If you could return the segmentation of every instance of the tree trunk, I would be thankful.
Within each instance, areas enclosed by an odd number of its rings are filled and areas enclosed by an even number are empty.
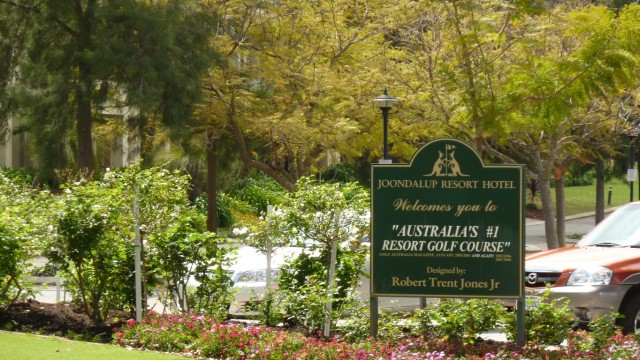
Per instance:
[[[240,159],[247,168],[252,168],[262,172],[273,179],[288,190],[291,191],[296,191],[296,183],[298,179],[292,176],[285,171],[278,171],[263,163],[250,158],[244,136],[241,130],[233,118],[232,116],[228,117],[228,121],[232,128],[240,155]]]
[[[92,125],[91,102],[89,85],[85,81],[82,89],[78,91],[77,98],[78,111],[77,114],[77,125],[78,163],[78,168],[87,175],[91,174],[94,169],[94,164],[92,140]]]
[[[217,148],[216,139],[212,136],[208,136],[207,157],[207,230],[211,232],[217,232],[218,227],[217,194]]]
[[[79,54],[75,61],[78,69],[78,81],[76,93],[78,110],[77,111],[77,125],[78,167],[80,171],[86,172],[87,177],[91,175],[95,169],[92,140],[92,93],[94,85],[93,72],[90,63],[84,58],[84,54]],[[86,5],[83,12],[83,7],[75,7],[79,30],[77,34],[77,40],[78,46],[82,49],[92,49],[93,24],[95,15],[94,12],[96,0],[90,0]]]
[[[565,247],[565,237],[566,233],[565,228],[565,181],[564,183],[567,168],[563,163],[554,167],[554,176],[556,183],[555,192],[556,190],[556,230],[558,245],[560,247]]]
[[[603,159],[599,158],[595,162],[596,178],[596,189],[595,224],[597,224],[604,219],[605,199],[605,163]]]
[[[553,211],[551,193],[550,186],[549,175],[545,174],[540,174],[539,180],[540,180],[541,201],[545,220],[545,233],[547,244],[548,249],[553,249],[558,248],[558,244],[556,231],[555,226],[555,220]]]
[[[566,247],[565,238],[565,208],[564,203],[565,201],[564,174],[558,178],[556,178],[556,185],[555,189],[556,195],[556,231],[557,237],[558,247]]]

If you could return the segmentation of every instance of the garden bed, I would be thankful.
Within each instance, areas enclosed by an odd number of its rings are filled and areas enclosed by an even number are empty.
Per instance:
[[[367,339],[354,342],[346,342],[338,338],[324,339],[320,336],[310,336],[293,328],[259,326],[231,321],[221,323],[203,316],[192,314],[162,315],[150,313],[142,325],[132,320],[125,320],[125,314],[114,314],[104,326],[94,326],[86,315],[81,314],[79,308],[69,303],[47,304],[31,300],[16,304],[7,311],[0,311],[0,326],[6,330],[24,331],[68,337],[78,340],[109,342],[128,348],[175,353],[194,358],[218,358],[239,359],[262,358],[329,359],[347,358],[360,359],[370,358],[383,359],[530,359],[534,358],[565,359],[637,358],[640,352],[636,339],[618,334],[606,339],[594,338],[579,332],[571,336],[569,342],[562,346],[547,346],[530,343],[520,349],[512,342],[503,342],[479,338],[474,341],[463,343],[442,338],[406,336],[399,339]],[[593,348],[593,340],[597,340],[603,344],[595,349],[587,349],[586,344]]]
[[[78,306],[68,302],[52,303],[42,303],[32,299],[14,304],[8,309],[0,311],[0,328],[4,330],[31,332],[42,334],[64,336],[77,339],[89,340],[99,342],[111,342],[114,328],[120,327],[129,316],[124,313],[113,313],[104,325],[94,325],[88,316],[82,312]]]

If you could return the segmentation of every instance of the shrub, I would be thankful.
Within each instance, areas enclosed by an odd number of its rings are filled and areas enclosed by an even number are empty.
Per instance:
[[[24,276],[29,275],[31,260],[37,253],[42,241],[48,237],[51,215],[55,212],[51,196],[48,192],[40,192],[32,190],[19,172],[12,172],[12,177],[5,176],[5,170],[1,170],[0,175],[0,308],[7,308],[20,299],[33,294],[33,285],[23,281]]]
[[[527,341],[536,344],[548,344],[552,345],[559,344],[567,338],[570,330],[575,326],[570,315],[568,300],[560,299],[550,300],[550,289],[541,294],[540,300],[534,307],[527,309],[525,317],[526,330],[525,335]],[[508,339],[513,340],[516,338],[516,318],[515,313],[509,313],[507,317],[505,329]]]
[[[21,246],[16,237],[6,225],[0,223],[0,304],[4,307],[10,306],[21,293],[20,277],[21,273],[20,268],[20,262],[25,260],[20,256]]]
[[[565,186],[583,186],[590,185],[594,184],[595,180],[595,169],[591,169],[583,172],[577,171],[567,173],[565,177]]]
[[[565,175],[564,182],[564,187],[577,186],[582,186],[591,185],[595,183],[595,170],[577,166],[571,166],[569,170]],[[553,175],[550,179],[550,185],[552,188],[556,186],[556,181]]]
[[[342,311],[349,293],[358,283],[365,256],[366,249],[350,246],[368,227],[369,217],[367,213],[369,205],[368,193],[355,183],[345,184],[319,183],[309,178],[303,178],[298,183],[298,190],[284,197],[281,204],[262,221],[252,228],[247,239],[255,248],[266,249],[268,240],[274,247],[283,246],[300,246],[310,250],[304,252],[290,264],[281,269],[279,287],[285,292],[286,310],[290,322],[307,327],[308,331],[313,332],[321,326],[325,315],[330,315],[334,323]],[[334,280],[331,284],[328,279],[330,255],[334,243],[338,246]],[[329,300],[328,294],[332,295],[333,309],[332,314],[325,314],[324,309]]]
[[[247,311],[252,311],[257,313],[257,315],[251,317],[257,320],[262,324],[269,326],[276,326],[285,322],[287,317],[285,310],[285,292],[272,289],[267,289],[259,299],[257,293],[255,296],[255,300],[246,306]]]
[[[64,192],[56,199],[61,209],[56,214],[52,233],[45,248],[45,254],[60,271],[73,298],[96,323],[102,323],[111,309],[133,309],[135,301],[134,260],[134,228],[140,229],[140,237],[144,245],[143,262],[143,288],[150,292],[157,284],[154,275],[159,273],[168,279],[171,292],[169,299],[174,296],[183,297],[186,278],[197,273],[206,274],[221,274],[206,281],[202,276],[203,287],[209,286],[205,298],[218,307],[224,307],[229,280],[223,261],[226,257],[227,248],[221,249],[216,247],[217,242],[224,242],[203,231],[204,221],[191,206],[187,197],[188,177],[159,168],[142,169],[136,165],[116,171],[108,171],[100,181],[82,181],[63,185]]]
[[[34,172],[27,169],[9,168],[1,167],[0,171],[7,180],[16,186],[25,189],[31,187],[34,181]]]
[[[191,313],[176,315],[160,315],[150,312],[142,324],[137,324],[133,321],[129,321],[127,325],[119,330],[114,337],[114,341],[117,345],[195,355],[204,358],[244,359],[242,358],[278,359],[294,354],[305,345],[306,339],[297,333],[289,333],[267,328],[240,324],[223,324],[208,317]]]
[[[418,329],[426,336],[430,337],[443,338],[454,342],[473,343],[480,334],[480,333],[500,327],[506,316],[506,311],[503,306],[496,302],[491,300],[474,298],[469,300],[453,299],[443,299],[436,303],[429,304],[424,309],[420,309],[415,313],[418,320]]]
[[[164,306],[169,306],[169,300],[175,300],[181,310],[186,311],[192,309],[196,311],[206,313],[216,318],[226,318],[228,306],[231,299],[231,278],[227,270],[231,264],[231,258],[235,248],[229,244],[226,239],[216,237],[213,233],[204,231],[204,217],[194,211],[187,211],[164,233],[157,235],[150,239],[150,243],[153,247],[151,267],[153,271],[164,279],[171,299],[164,299]],[[198,286],[192,291],[186,291],[188,283],[191,278],[198,280]]]
[[[217,217],[219,228],[230,228],[235,224],[236,220],[234,216],[232,211],[233,205],[233,199],[229,196],[223,193],[219,192],[217,196],[216,202],[218,218]],[[194,204],[197,210],[201,213],[207,215],[207,194],[203,194],[196,199]]]
[[[59,267],[65,281],[65,285],[72,294],[74,300],[80,304],[84,312],[96,323],[102,323],[110,310],[123,307],[127,304],[135,282],[131,281],[133,249],[123,237],[119,236],[117,227],[113,227],[119,212],[117,206],[113,206],[115,202],[109,203],[109,197],[113,201],[114,194],[96,184],[88,183],[84,186],[76,186],[73,191],[69,191],[60,199],[64,205],[63,210],[54,223],[58,234],[51,238],[45,252],[46,258]]]
[[[311,332],[318,330],[323,323],[325,313],[324,309],[329,300],[328,296],[330,291],[332,298],[332,307],[333,311],[331,315],[333,324],[344,311],[351,306],[352,297],[351,292],[357,286],[365,258],[363,252],[356,252],[349,250],[338,249],[337,254],[335,279],[333,285],[328,287],[327,282],[327,258],[329,254],[326,248],[318,253],[303,252],[290,263],[282,267],[280,275],[279,284],[281,291],[285,292],[285,305],[288,321],[293,324],[303,325]]]
[[[610,344],[611,339],[616,337],[621,334],[621,327],[616,325],[616,320],[622,316],[618,313],[613,311],[606,315],[596,318],[587,325],[589,331],[588,332],[582,329],[571,331],[567,340],[570,347],[578,351],[589,352],[597,352],[601,351]]]
[[[113,342],[121,346],[148,350],[178,353],[189,357],[223,359],[438,359],[514,359],[637,359],[640,355],[640,347],[634,336],[622,336],[619,332],[610,337],[607,346],[597,351],[574,348],[569,341],[568,346],[552,347],[530,343],[521,348],[510,342],[479,341],[473,344],[466,344],[435,338],[405,337],[394,339],[383,338],[375,339],[370,338],[347,341],[336,338],[320,339],[315,336],[306,338],[296,331],[287,331],[283,329],[234,323],[222,323],[206,316],[189,313],[165,315],[150,313],[140,325],[131,319],[114,334]],[[584,333],[585,338],[591,333]]]
[[[383,338],[375,339],[368,338],[346,341],[337,338],[321,339],[315,336],[305,337],[298,332],[275,328],[234,323],[222,323],[206,316],[189,313],[174,315],[160,315],[153,313],[148,315],[143,323],[139,324],[132,320],[118,330],[112,341],[120,346],[167,352],[180,353],[189,357],[225,359],[401,359],[405,360],[420,359],[467,359],[471,360],[486,359],[585,359],[589,360],[604,359],[636,359],[640,354],[640,347],[633,336],[623,336],[619,333],[614,334],[606,347],[598,351],[576,349],[569,342],[567,347],[551,347],[535,344],[528,344],[521,348],[510,342],[505,343],[488,341],[479,341],[474,344],[465,344],[433,337],[405,337],[394,339]]]
[[[303,327],[307,334],[312,334],[321,330],[324,323],[326,306],[329,301],[325,283],[324,276],[318,276],[313,275],[306,277],[305,281],[297,285],[297,289],[285,288],[285,305],[287,322],[291,325]],[[335,306],[332,315],[333,324],[335,324],[336,314]]]
[[[319,179],[324,182],[341,183],[348,183],[357,181],[357,174],[354,168],[350,165],[346,163],[338,163],[330,166],[324,171],[319,174]]]
[[[287,190],[272,179],[260,173],[255,173],[251,176],[243,180],[232,193],[231,195],[253,206],[257,211],[256,215],[266,214],[267,209],[267,205],[278,205],[287,192]]]

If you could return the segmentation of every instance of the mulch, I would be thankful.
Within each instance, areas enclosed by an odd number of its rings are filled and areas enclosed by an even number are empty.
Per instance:
[[[16,303],[7,309],[0,309],[0,329],[7,330],[72,337],[101,342],[111,342],[113,329],[122,326],[128,317],[126,314],[121,314],[122,318],[114,316],[107,320],[106,324],[100,325],[94,324],[87,315],[83,314],[79,306],[68,302],[63,302],[54,304],[43,303],[31,299]]]

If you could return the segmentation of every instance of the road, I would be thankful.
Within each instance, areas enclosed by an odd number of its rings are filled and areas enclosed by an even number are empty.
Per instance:
[[[575,243],[595,226],[595,213],[587,213],[568,216],[565,219],[565,240],[567,245]],[[545,233],[545,224],[543,220],[526,219],[525,233],[527,252],[545,250],[547,249],[547,245]],[[605,216],[616,209],[617,208],[610,208],[605,211]]]

